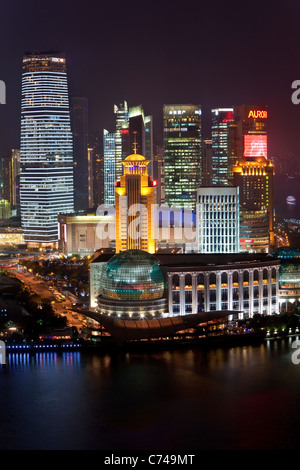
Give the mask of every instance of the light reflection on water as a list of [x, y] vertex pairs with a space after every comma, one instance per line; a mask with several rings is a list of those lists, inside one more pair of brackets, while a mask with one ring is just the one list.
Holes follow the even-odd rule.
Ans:
[[21, 354], [17, 353], [9, 354], [7, 367], [0, 369], [1, 412], [0, 449], [101, 449], [105, 450], [144, 449], [168, 450], [185, 449], [201, 450], [210, 449], [297, 449], [298, 442], [294, 430], [300, 426], [299, 404], [300, 366], [295, 366], [291, 361], [293, 337], [284, 340], [269, 341], [257, 346], [204, 350], [200, 349], [149, 353], [102, 355], [81, 352]]

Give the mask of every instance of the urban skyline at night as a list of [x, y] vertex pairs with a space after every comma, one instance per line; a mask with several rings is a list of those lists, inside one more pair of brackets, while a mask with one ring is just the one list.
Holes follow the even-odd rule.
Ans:
[[300, 0], [240, 2], [236, 0], [142, 1], [56, 0], [12, 0], [1, 5], [0, 58], [0, 450], [98, 450], [98, 463], [132, 466], [179, 464], [201, 466], [204, 450], [297, 450], [299, 446], [300, 288], [300, 80], [297, 53], [300, 46], [299, 22]]

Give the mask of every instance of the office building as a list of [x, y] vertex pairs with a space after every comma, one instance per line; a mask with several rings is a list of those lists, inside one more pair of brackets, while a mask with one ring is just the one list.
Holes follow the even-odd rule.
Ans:
[[121, 178], [123, 171], [123, 162], [126, 157], [132, 154], [135, 145], [136, 151], [140, 154], [145, 156], [150, 163], [149, 168], [151, 169], [153, 154], [153, 124], [152, 116], [145, 116], [142, 105], [128, 108], [128, 104], [125, 100], [123, 103], [114, 106], [114, 115], [115, 127], [113, 132], [104, 131], [104, 160], [105, 190], [105, 204], [110, 205], [114, 205], [114, 183]]
[[71, 107], [70, 111], [71, 119], [71, 125], [73, 137], [73, 151], [74, 173], [74, 205], [75, 211], [86, 210], [90, 207], [89, 194], [89, 165], [88, 144], [89, 140], [88, 125], [88, 102], [87, 98], [81, 97], [71, 97]]
[[57, 217], [59, 213], [74, 212], [73, 155], [73, 141], [71, 129], [66, 62], [64, 54], [48, 52], [50, 53], [30, 53], [25, 55], [23, 59], [22, 92], [21, 121], [20, 192], [21, 221], [25, 242], [30, 246], [35, 246], [39, 247], [56, 245], [58, 241], [58, 230]]
[[269, 218], [268, 213], [266, 209], [258, 210], [254, 210], [240, 209], [240, 252], [269, 253]]
[[212, 186], [212, 140], [210, 139], [204, 139], [202, 145], [202, 186], [206, 186], [208, 187]]
[[163, 148], [157, 146], [153, 155], [152, 168], [152, 176], [153, 180], [157, 182], [156, 191], [156, 201], [159, 205], [165, 203], [165, 186], [164, 165], [164, 161]]
[[260, 211], [267, 210], [269, 221], [269, 240], [271, 247], [274, 243], [274, 199], [273, 190], [274, 168], [272, 162], [264, 157], [243, 157], [245, 158], [240, 158], [233, 168], [234, 185], [239, 187], [240, 199], [240, 207], [243, 211]]
[[[58, 247], [59, 251], [67, 256], [75, 255], [90, 256], [94, 254], [97, 250], [110, 248], [114, 248], [115, 242], [115, 216], [108, 214], [99, 214], [95, 211], [88, 211], [84, 212], [67, 214], [60, 214], [58, 217]], [[110, 230], [107, 232], [107, 225], [110, 224]]]
[[165, 105], [163, 109], [164, 129], [164, 158], [165, 180], [165, 197], [167, 205], [184, 208], [195, 209], [196, 205], [196, 195], [197, 189], [201, 184], [202, 177], [201, 173], [202, 163], [201, 153], [202, 148], [201, 137], [201, 107], [197, 105]]
[[204, 187], [197, 190], [197, 221], [198, 243], [198, 253], [239, 253], [239, 187]]
[[118, 182], [116, 182], [115, 191], [116, 238], [116, 253], [126, 250], [133, 249], [140, 249], [150, 253], [155, 253], [154, 222], [154, 207], [156, 199], [155, 184], [148, 174], [148, 168], [149, 162], [141, 154], [133, 153], [122, 162], [123, 166], [123, 174]]
[[12, 149], [10, 155], [5, 156], [1, 158], [1, 173], [2, 177], [1, 182], [2, 191], [1, 189], [2, 197], [10, 203], [12, 208], [17, 208], [19, 196], [18, 191], [18, 178], [20, 174], [20, 150]]
[[230, 183], [230, 174], [232, 171], [232, 162], [229, 158], [228, 143], [228, 123], [233, 121], [233, 108], [218, 108], [211, 111], [212, 122], [211, 126], [212, 154], [212, 186], [228, 186]]
[[104, 159], [102, 154], [96, 154], [94, 149], [93, 156], [93, 207], [97, 207], [102, 204], [104, 204]]
[[241, 105], [234, 107], [234, 119], [229, 124], [229, 156], [235, 161], [241, 158], [258, 157], [263, 157], [268, 158], [267, 131], [268, 110], [266, 106]]
[[2, 220], [9, 219], [11, 216], [11, 206], [10, 202], [4, 199], [0, 199], [0, 220]]
[[114, 105], [115, 130], [115, 177], [114, 181], [118, 180], [121, 176], [123, 171], [122, 166], [123, 157], [122, 148], [122, 132], [123, 124], [128, 121], [128, 106], [126, 100], [118, 106]]
[[116, 173], [115, 168], [115, 133], [110, 133], [105, 128], [103, 132], [104, 160], [104, 204], [108, 206], [114, 206], [115, 202], [115, 177]]

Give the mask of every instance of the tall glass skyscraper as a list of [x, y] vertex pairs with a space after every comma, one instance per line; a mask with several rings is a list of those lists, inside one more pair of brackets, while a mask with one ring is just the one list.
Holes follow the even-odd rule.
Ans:
[[164, 154], [165, 176], [165, 197], [167, 205], [191, 209], [196, 209], [196, 192], [201, 183], [202, 152], [201, 149], [201, 107], [197, 105], [165, 105], [163, 110], [164, 124]]
[[115, 180], [119, 180], [122, 175], [123, 171], [122, 162], [123, 158], [122, 151], [122, 128], [124, 123], [128, 121], [128, 106], [126, 100], [118, 106], [116, 105], [114, 106], [115, 124], [115, 170], [116, 174], [115, 176]]
[[75, 211], [85, 211], [90, 207], [89, 200], [89, 160], [88, 145], [89, 141], [88, 122], [88, 100], [84, 97], [71, 97], [71, 125], [73, 137], [73, 149], [74, 171], [74, 207]]
[[22, 90], [21, 119], [20, 194], [21, 220], [25, 242], [30, 246], [53, 246], [58, 240], [58, 213], [74, 212], [73, 165], [73, 143], [70, 120], [70, 114], [65, 54], [49, 52], [50, 53], [30, 53], [25, 55], [23, 59]]
[[108, 206], [114, 206], [115, 202], [115, 186], [116, 178], [115, 163], [116, 165], [115, 156], [115, 133], [111, 133], [104, 129], [103, 134], [104, 160], [104, 204]]
[[228, 123], [233, 121], [233, 108], [220, 108], [212, 110], [212, 129], [211, 133], [212, 141], [212, 186], [228, 186], [230, 182], [230, 176], [232, 172], [232, 165], [229, 160], [228, 143]]

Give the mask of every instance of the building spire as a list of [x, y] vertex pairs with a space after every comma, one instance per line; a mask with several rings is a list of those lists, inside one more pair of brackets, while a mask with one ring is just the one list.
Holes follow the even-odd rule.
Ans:
[[133, 149], [134, 154], [137, 154], [137, 144], [136, 137], [137, 131], [135, 131], [133, 132], [134, 136]]

